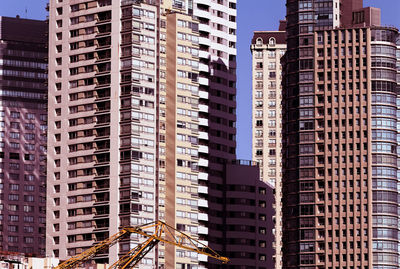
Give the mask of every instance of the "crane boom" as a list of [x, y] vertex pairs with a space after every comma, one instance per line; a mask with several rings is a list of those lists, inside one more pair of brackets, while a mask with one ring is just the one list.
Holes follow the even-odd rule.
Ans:
[[73, 268], [94, 257], [98, 253], [113, 246], [116, 243], [132, 234], [137, 234], [147, 238], [147, 240], [139, 244], [134, 248], [120, 258], [119, 260], [109, 267], [109, 269], [124, 269], [131, 268], [138, 264], [143, 257], [160, 242], [174, 245], [181, 248], [202, 254], [221, 261], [223, 263], [229, 262], [229, 259], [220, 255], [206, 245], [184, 233], [161, 221], [156, 221], [151, 223], [133, 227], [127, 227], [123, 228], [116, 234], [97, 244], [85, 251], [67, 260], [56, 267], [55, 269], [68, 269]]
[[61, 269], [74, 268], [95, 256], [96, 256], [96, 254], [104, 250], [109, 248], [119, 241], [122, 238], [126, 236], [128, 232], [124, 229], [122, 229], [116, 234], [104, 240], [85, 251], [77, 255], [72, 257], [56, 267], [56, 269]]

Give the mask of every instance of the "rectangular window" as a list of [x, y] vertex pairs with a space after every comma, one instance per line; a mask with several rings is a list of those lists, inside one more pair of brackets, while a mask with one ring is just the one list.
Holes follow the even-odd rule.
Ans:
[[14, 119], [20, 118], [20, 112], [15, 112], [14, 111], [10, 112], [11, 119], [12, 118], [16, 118]]
[[31, 113], [27, 113], [26, 117], [27, 115], [27, 119], [31, 120], [35, 119], [35, 114]]
[[34, 140], [35, 138], [35, 134], [33, 133], [28, 133], [24, 134], [25, 139], [28, 140]]

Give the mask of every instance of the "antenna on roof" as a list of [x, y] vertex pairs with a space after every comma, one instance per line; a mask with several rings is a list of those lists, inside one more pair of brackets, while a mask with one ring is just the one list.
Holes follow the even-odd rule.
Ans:
[[27, 15], [27, 11], [28, 13], [27, 7], [25, 7], [25, 16], [26, 20], [28, 18]]

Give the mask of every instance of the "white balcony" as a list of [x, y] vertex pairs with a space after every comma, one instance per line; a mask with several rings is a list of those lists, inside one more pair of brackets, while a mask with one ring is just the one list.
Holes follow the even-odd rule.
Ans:
[[208, 126], [208, 119], [203, 118], [199, 118], [199, 124], [203, 126]]
[[203, 37], [199, 37], [199, 44], [208, 46], [209, 48], [211, 45], [211, 40], [208, 38]]
[[201, 10], [196, 8], [195, 10], [194, 8], [193, 14], [196, 16], [205, 18], [209, 18], [210, 16], [210, 12], [205, 10]]
[[[198, 189], [198, 193], [207, 194], [208, 194], [208, 187], [206, 186], [199, 186]], [[199, 214], [199, 218], [200, 220], [200, 216], [202, 214], [207, 216], [207, 218], [208, 218], [207, 214], [200, 213]], [[203, 219], [201, 219], [201, 220], [205, 220]]]
[[209, 133], [203, 132], [199, 132], [199, 139], [209, 140], [207, 139], [209, 139], [208, 134]]
[[210, 32], [211, 30], [210, 26], [206, 24], [200, 23], [199, 26], [199, 30], [202, 31], [206, 32]]
[[209, 66], [205, 64], [201, 63], [199, 65], [199, 71], [205, 72], [209, 72]]
[[201, 180], [208, 180], [208, 173], [200, 172], [199, 171], [198, 178]]
[[[203, 207], [207, 208], [208, 206], [208, 201], [203, 199], [199, 199], [198, 201], [198, 205], [199, 207]], [[199, 229], [200, 231], [200, 226]]]
[[199, 84], [204, 85], [209, 85], [209, 79], [204, 77], [199, 77]]
[[208, 256], [201, 254], [199, 254], [198, 257], [198, 261], [203, 262], [207, 262], [208, 260]]
[[208, 215], [203, 213], [199, 213], [198, 218], [198, 220], [204, 221], [208, 221]]
[[201, 234], [208, 234], [208, 228], [207, 227], [199, 226], [198, 229], [198, 233]]
[[209, 161], [205, 159], [199, 159], [198, 165], [200, 166], [207, 167], [208, 167]]
[[202, 145], [200, 145], [198, 151], [201, 153], [209, 153], [209, 149], [208, 146]]
[[208, 105], [206, 105], [200, 104], [199, 107], [199, 111], [201, 112], [208, 113]]
[[204, 51], [200, 50], [199, 52], [199, 56], [200, 58], [204, 58], [208, 59], [210, 55], [208, 51]]
[[205, 91], [199, 91], [199, 97], [204, 99], [208, 99], [209, 97], [209, 93]]

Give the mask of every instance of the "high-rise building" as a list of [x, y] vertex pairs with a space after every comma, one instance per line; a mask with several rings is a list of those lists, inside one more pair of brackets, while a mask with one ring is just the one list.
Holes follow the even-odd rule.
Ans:
[[[199, 150], [199, 62], [198, 58], [199, 50], [199, 44], [198, 21], [194, 20], [192, 16], [187, 14], [187, 5], [183, 2], [179, 4], [172, 1], [165, 1], [161, 8], [160, 51], [160, 74], [159, 111], [160, 133], [159, 149], [160, 155], [159, 186], [160, 199], [159, 218], [164, 219], [170, 225], [198, 239], [202, 231], [198, 223], [199, 215], [199, 206], [201, 202], [198, 196]], [[158, 252], [162, 263], [164, 263], [166, 268], [197, 268], [199, 264], [199, 256], [195, 253], [180, 249], [172, 245], [165, 245], [165, 249], [160, 248]]]
[[0, 228], [1, 251], [24, 253], [28, 255], [43, 256], [45, 251], [45, 198], [46, 168], [47, 94], [46, 82], [47, 34], [47, 26], [45, 21], [41, 21], [16, 18], [0, 17]]
[[357, 269], [376, 268], [400, 268], [398, 248], [399, 241], [398, 192], [398, 115], [399, 111], [398, 82], [396, 75], [396, 41], [398, 46], [399, 35], [397, 29], [380, 26], [380, 9], [363, 7], [362, 1], [295, 1], [287, 0], [287, 52], [284, 58], [283, 79], [283, 246], [283, 268], [353, 268]]
[[[236, 158], [236, 27], [236, 0], [227, 0], [209, 1], [193, 0], [193, 14], [199, 21], [199, 128], [199, 184], [202, 188], [199, 188], [199, 210], [200, 214], [199, 223], [201, 227], [201, 239], [205, 240], [212, 249], [226, 255], [224, 232], [226, 228], [224, 205], [221, 201], [224, 196], [224, 179], [226, 171], [226, 163]], [[221, 268], [221, 264], [210, 258], [204, 261], [207, 268]]]
[[260, 167], [260, 180], [267, 182], [275, 187], [275, 202], [274, 206], [275, 212], [274, 221], [275, 225], [274, 230], [274, 234], [275, 268], [281, 268], [281, 261], [282, 211], [281, 207], [282, 191], [281, 179], [282, 173], [282, 161], [281, 157], [282, 143], [281, 139], [282, 137], [282, 110], [281, 106], [282, 96], [282, 88], [281, 84], [282, 74], [282, 69], [280, 60], [286, 51], [286, 35], [285, 31], [256, 31], [253, 36], [250, 49], [252, 53], [253, 82], [252, 133], [252, 160], [258, 163]]
[[[48, 155], [47, 224], [47, 255], [58, 257], [62, 260], [80, 253], [95, 243], [116, 233], [121, 226], [142, 224], [161, 219], [208, 244], [209, 218], [213, 217], [221, 219], [220, 215], [211, 216], [208, 211], [210, 198], [214, 198], [212, 188], [223, 182], [224, 162], [235, 157], [236, 33], [236, 1], [146, 1], [124, 0], [71, 1], [51, 0], [49, 8], [50, 46], [49, 57], [49, 123]], [[142, 260], [140, 268], [202, 268], [207, 261], [207, 257], [160, 244]], [[120, 243], [95, 259], [100, 263], [116, 261], [119, 254], [126, 252], [138, 243], [140, 238], [131, 238]], [[216, 189], [216, 195], [223, 195]]]

